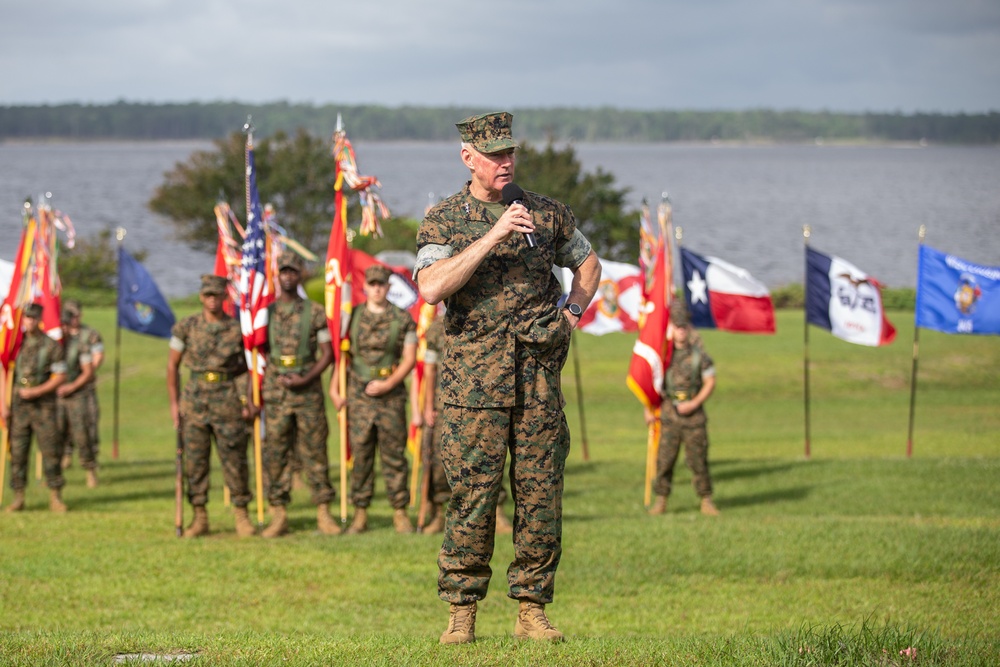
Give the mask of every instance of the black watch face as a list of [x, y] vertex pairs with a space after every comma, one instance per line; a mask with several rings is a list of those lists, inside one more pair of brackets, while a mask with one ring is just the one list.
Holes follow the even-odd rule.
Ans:
[[574, 303], [567, 304], [567, 308], [571, 314], [578, 317], [582, 315], [582, 310], [579, 305]]

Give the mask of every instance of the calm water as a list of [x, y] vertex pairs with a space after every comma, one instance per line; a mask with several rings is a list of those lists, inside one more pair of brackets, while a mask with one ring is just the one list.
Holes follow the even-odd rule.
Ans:
[[[577, 144], [576, 151], [588, 173], [600, 168], [615, 175], [617, 187], [630, 187], [629, 203], [636, 207], [644, 196], [655, 204], [666, 190], [673, 201], [675, 225], [683, 227], [685, 245], [698, 252], [715, 255], [745, 268], [771, 287], [803, 280], [802, 224], [813, 227], [812, 246], [843, 257], [892, 287], [916, 284], [917, 229], [922, 223], [928, 227], [927, 243], [981, 264], [1000, 265], [1000, 149], [979, 147], [870, 147]], [[126, 248], [148, 250], [146, 265], [168, 297], [195, 292], [198, 275], [213, 268], [213, 256], [192, 251], [175, 239], [172, 225], [151, 213], [145, 205], [166, 172], [193, 152], [210, 146], [203, 142], [108, 143], [0, 144], [0, 258], [12, 260], [20, 234], [20, 210], [25, 197], [53, 192], [53, 206], [69, 214], [82, 238], [118, 225], [127, 228]], [[360, 171], [380, 177], [383, 195], [395, 214], [419, 217], [428, 202], [456, 192], [467, 176], [459, 161], [457, 143], [376, 143], [356, 142]], [[326, 248], [312, 248], [322, 256]]]

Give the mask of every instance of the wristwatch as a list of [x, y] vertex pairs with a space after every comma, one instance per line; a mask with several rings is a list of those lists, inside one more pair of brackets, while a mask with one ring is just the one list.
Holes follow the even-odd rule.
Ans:
[[577, 303], [567, 302], [564, 307], [572, 315], [578, 318], [582, 316], [583, 310]]

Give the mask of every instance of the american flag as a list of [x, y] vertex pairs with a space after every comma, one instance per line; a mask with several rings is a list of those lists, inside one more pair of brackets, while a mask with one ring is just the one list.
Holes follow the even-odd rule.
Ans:
[[[248, 138], [246, 156], [247, 229], [242, 248], [242, 263], [240, 271], [240, 322], [247, 356], [248, 368], [255, 372], [258, 378], [262, 377], [266, 362], [264, 353], [254, 354], [267, 343], [268, 307], [274, 299], [267, 277], [267, 246], [263, 222], [263, 212], [257, 187], [252, 140]], [[253, 361], [255, 355], [257, 363], [255, 369]]]

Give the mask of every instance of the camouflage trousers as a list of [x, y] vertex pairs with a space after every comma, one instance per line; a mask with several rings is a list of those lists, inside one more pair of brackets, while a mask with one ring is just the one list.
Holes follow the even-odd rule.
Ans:
[[662, 420], [661, 425], [661, 433], [657, 458], [656, 472], [653, 482], [653, 490], [656, 495], [670, 496], [674, 469], [681, 445], [683, 445], [685, 454], [685, 462], [692, 474], [692, 484], [698, 496], [702, 498], [713, 495], [707, 455], [709, 444], [705, 419], [681, 419], [679, 420]]
[[441, 449], [442, 460], [452, 493], [447, 512], [444, 539], [438, 560], [438, 591], [440, 599], [458, 605], [486, 598], [492, 571], [489, 564], [494, 550], [496, 509], [501, 491], [506, 454], [510, 452], [510, 487], [515, 506], [513, 526], [514, 560], [507, 569], [508, 597], [545, 604], [553, 600], [555, 574], [561, 558], [563, 478], [570, 443], [558, 374], [528, 360], [529, 370], [522, 370], [519, 393], [513, 408], [470, 408], [445, 404], [443, 411]]
[[[429, 447], [429, 464], [425, 464], [425, 474], [429, 474], [430, 478], [428, 487], [429, 501], [437, 505], [446, 506], [452, 495], [451, 488], [448, 483], [441, 457], [441, 430], [440, 421], [434, 425]], [[506, 488], [502, 483], [498, 498], [498, 505], [503, 506], [508, 498], [508, 493]]]
[[312, 504], [317, 505], [333, 502], [335, 491], [330, 483], [327, 444], [329, 429], [325, 411], [324, 397], [321, 392], [311, 392], [307, 395], [279, 390], [264, 397], [265, 419], [265, 435], [262, 449], [264, 488], [268, 503], [273, 506], [285, 506], [290, 502], [292, 478], [291, 462], [293, 451], [300, 457], [310, 491]]
[[184, 466], [188, 484], [188, 499], [192, 506], [203, 506], [207, 504], [209, 494], [211, 441], [214, 435], [217, 453], [221, 463], [224, 482], [229, 489], [232, 504], [236, 507], [246, 507], [252, 498], [248, 478], [248, 429], [242, 418], [201, 422], [186, 416], [182, 425], [182, 436], [184, 444]]
[[351, 504], [365, 508], [369, 506], [374, 492], [374, 464], [377, 447], [389, 502], [394, 509], [403, 509], [409, 505], [409, 468], [405, 453], [407, 436], [405, 407], [406, 395], [404, 391], [394, 392], [382, 397], [370, 397], [359, 391], [353, 391], [350, 396], [348, 411], [349, 432], [352, 454], [351, 487]]
[[99, 451], [98, 422], [99, 414], [96, 391], [90, 385], [68, 397], [57, 398], [58, 427], [65, 455], [77, 450], [81, 466], [85, 469], [97, 468], [97, 458]]
[[55, 397], [50, 396], [31, 401], [24, 401], [15, 396], [13, 400], [9, 426], [11, 455], [11, 477], [10, 488], [16, 491], [26, 488], [29, 465], [30, 446], [32, 435], [36, 437], [39, 450], [42, 454], [43, 473], [48, 487], [52, 489], [60, 489], [65, 485], [61, 465], [63, 450], [56, 424], [57, 407]]

